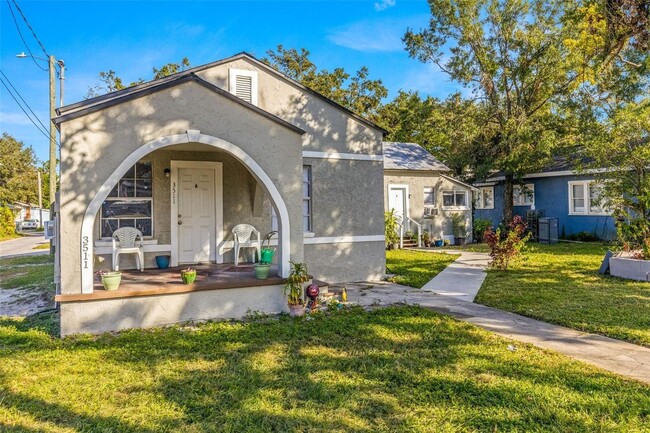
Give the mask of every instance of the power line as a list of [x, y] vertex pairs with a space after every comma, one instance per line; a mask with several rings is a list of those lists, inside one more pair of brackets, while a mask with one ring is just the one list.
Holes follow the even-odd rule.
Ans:
[[[0, 77], [0, 81], [6, 89], [12, 98], [27, 117], [40, 133], [44, 135], [49, 141], [50, 137], [46, 131], [43, 131], [39, 125], [34, 121], [30, 115], [24, 108], [12, 92], [5, 82], [4, 78]], [[56, 142], [58, 147], [60, 148], [60, 143]], [[33, 112], [28, 105], [29, 110]], [[40, 122], [36, 116], [36, 119]]]
[[13, 19], [15, 25], [19, 35], [28, 52], [30, 53], [30, 57], [37, 67], [44, 71], [48, 70], [39, 65], [29, 46], [26, 42], [23, 36], [15, 16], [13, 9], [9, 0], [7, 0], [7, 3]]
[[12, 83], [10, 79], [6, 76], [4, 72], [0, 70], [0, 73], [10, 85], [15, 92], [20, 98], [23, 102], [25, 106], [26, 106], [43, 128], [43, 131], [47, 131], [47, 128], [38, 117], [24, 99], [19, 92]]
[[18, 5], [16, 1], [17, 0], [12, 0], [15, 6], [20, 13], [27, 26], [31, 32], [33, 36], [40, 46], [45, 56], [49, 58], [49, 55], [41, 42], [36, 35], [33, 29], [27, 20], [26, 17]]

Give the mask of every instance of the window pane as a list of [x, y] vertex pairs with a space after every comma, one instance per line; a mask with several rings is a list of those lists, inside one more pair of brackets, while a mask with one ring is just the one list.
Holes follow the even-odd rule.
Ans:
[[150, 180], [137, 180], [136, 183], [136, 196], [139, 197], [151, 197], [152, 195], [152, 181]]
[[464, 207], [467, 206], [466, 200], [466, 196], [465, 192], [460, 191], [455, 193], [456, 201], [456, 206], [460, 207]]
[[431, 206], [435, 205], [435, 198], [434, 189], [430, 187], [426, 187], [425, 189], [424, 187], [424, 205], [431, 205]]
[[576, 199], [584, 199], [584, 185], [582, 184], [575, 184], [573, 185], [572, 186], [573, 198]]
[[145, 219], [137, 219], [136, 222], [136, 228], [140, 230], [142, 232], [143, 236], [152, 236], [152, 221], [149, 217]]
[[118, 229], [119, 228], [119, 224], [118, 220], [114, 219], [104, 219], [106, 220], [102, 220], [101, 229], [101, 237], [111, 237], [114, 231]]
[[134, 166], [130, 168], [123, 177], [122, 179], [134, 179], [135, 177], [135, 166]]
[[603, 213], [603, 209], [602, 204], [600, 201], [600, 196], [602, 188], [598, 185], [594, 184], [589, 185], [590, 204], [589, 211], [595, 213]]
[[448, 207], [454, 206], [454, 196], [453, 192], [443, 192], [443, 206]]
[[136, 164], [136, 175], [138, 179], [152, 179], [152, 167], [151, 162], [142, 162]]
[[303, 197], [308, 197], [310, 196], [309, 185], [308, 183], [304, 183], [303, 181]]
[[102, 208], [102, 218], [131, 218], [152, 217], [152, 202], [149, 200], [141, 200], [126, 201], [118, 200], [108, 200], [103, 203]]
[[121, 219], [120, 218], [119, 223], [120, 228], [125, 227], [136, 227], [136, 220], [134, 219]]
[[492, 208], [493, 206], [493, 190], [490, 188], [485, 188], [487, 189], [483, 189], [482, 193], [483, 199], [483, 207], [486, 208]]
[[310, 220], [311, 219], [307, 216], [304, 216], [303, 219], [303, 230], [306, 231], [311, 231]]
[[310, 175], [311, 167], [309, 166], [303, 166], [303, 182], [310, 182]]
[[119, 181], [117, 185], [115, 185], [115, 186], [109, 194], [109, 197], [119, 197]]
[[135, 189], [134, 180], [123, 180], [119, 181], [119, 184], [118, 197], [134, 197], [135, 195]]
[[303, 216], [309, 216], [310, 214], [310, 203], [308, 199], [304, 199], [303, 202]]

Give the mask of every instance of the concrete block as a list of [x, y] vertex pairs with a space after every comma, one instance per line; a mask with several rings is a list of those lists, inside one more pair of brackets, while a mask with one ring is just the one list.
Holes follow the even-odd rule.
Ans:
[[642, 260], [620, 257], [612, 257], [610, 260], [610, 274], [617, 277], [634, 280], [650, 282], [650, 261], [646, 260]]

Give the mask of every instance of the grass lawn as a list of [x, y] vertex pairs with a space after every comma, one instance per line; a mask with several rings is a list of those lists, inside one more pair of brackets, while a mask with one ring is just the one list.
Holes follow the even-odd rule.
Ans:
[[460, 246], [452, 246], [442, 247], [443, 249], [448, 250], [455, 250], [473, 252], [480, 252], [489, 253], [490, 250], [487, 244], [482, 243], [480, 244], [468, 244]]
[[50, 255], [37, 255], [35, 256], [28, 256], [5, 259], [0, 259], [0, 289], [26, 288], [41, 287], [49, 288], [53, 280], [54, 271], [53, 264], [54, 257]]
[[262, 317], [248, 322], [214, 322], [200, 325], [129, 331], [114, 335], [58, 339], [50, 336], [57, 316], [42, 314], [23, 320], [0, 319], [0, 431], [21, 432], [292, 432], [541, 432], [638, 432], [650, 430], [650, 388], [556, 354], [518, 343], [515, 352], [507, 349], [512, 342], [472, 326], [418, 307], [394, 307], [367, 312], [357, 309], [313, 316], [313, 320]]
[[650, 347], [650, 284], [601, 275], [597, 273], [607, 247], [599, 244], [574, 244], [561, 243], [553, 245], [528, 244], [524, 258], [507, 272], [489, 271], [486, 280], [480, 290], [475, 302], [576, 329], [600, 334]]
[[390, 281], [400, 284], [417, 288], [420, 288], [454, 261], [457, 255], [417, 251], [399, 250], [390, 250], [386, 252], [386, 263], [387, 273], [396, 274]]

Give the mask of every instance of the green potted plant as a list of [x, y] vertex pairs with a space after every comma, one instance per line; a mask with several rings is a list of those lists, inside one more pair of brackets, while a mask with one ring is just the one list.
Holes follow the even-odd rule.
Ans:
[[454, 236], [455, 245], [464, 245], [466, 240], [467, 231], [466, 226], [466, 219], [464, 213], [456, 213], [451, 216], [452, 228]]
[[188, 269], [181, 270], [181, 277], [184, 284], [190, 284], [194, 283], [195, 280], [197, 275], [196, 270], [190, 267], [186, 268]]
[[395, 249], [399, 241], [399, 237], [397, 232], [399, 225], [398, 217], [395, 213], [394, 208], [389, 211], [385, 211], [385, 235], [386, 249]]
[[422, 235], [422, 241], [425, 247], [429, 247], [431, 243], [430, 235], [429, 234], [428, 230], [424, 230], [423, 234]]
[[285, 284], [285, 294], [288, 300], [288, 306], [292, 317], [305, 315], [305, 307], [303, 297], [303, 284], [310, 279], [305, 263], [297, 263], [290, 260], [291, 269]]
[[254, 263], [253, 265], [254, 269], [255, 277], [260, 280], [267, 279], [269, 275], [271, 265], [268, 263], [264, 263], [260, 262], [262, 263]]
[[121, 272], [117, 271], [100, 271], [99, 273], [101, 277], [102, 284], [105, 290], [109, 291], [113, 291], [118, 289], [121, 282]]

